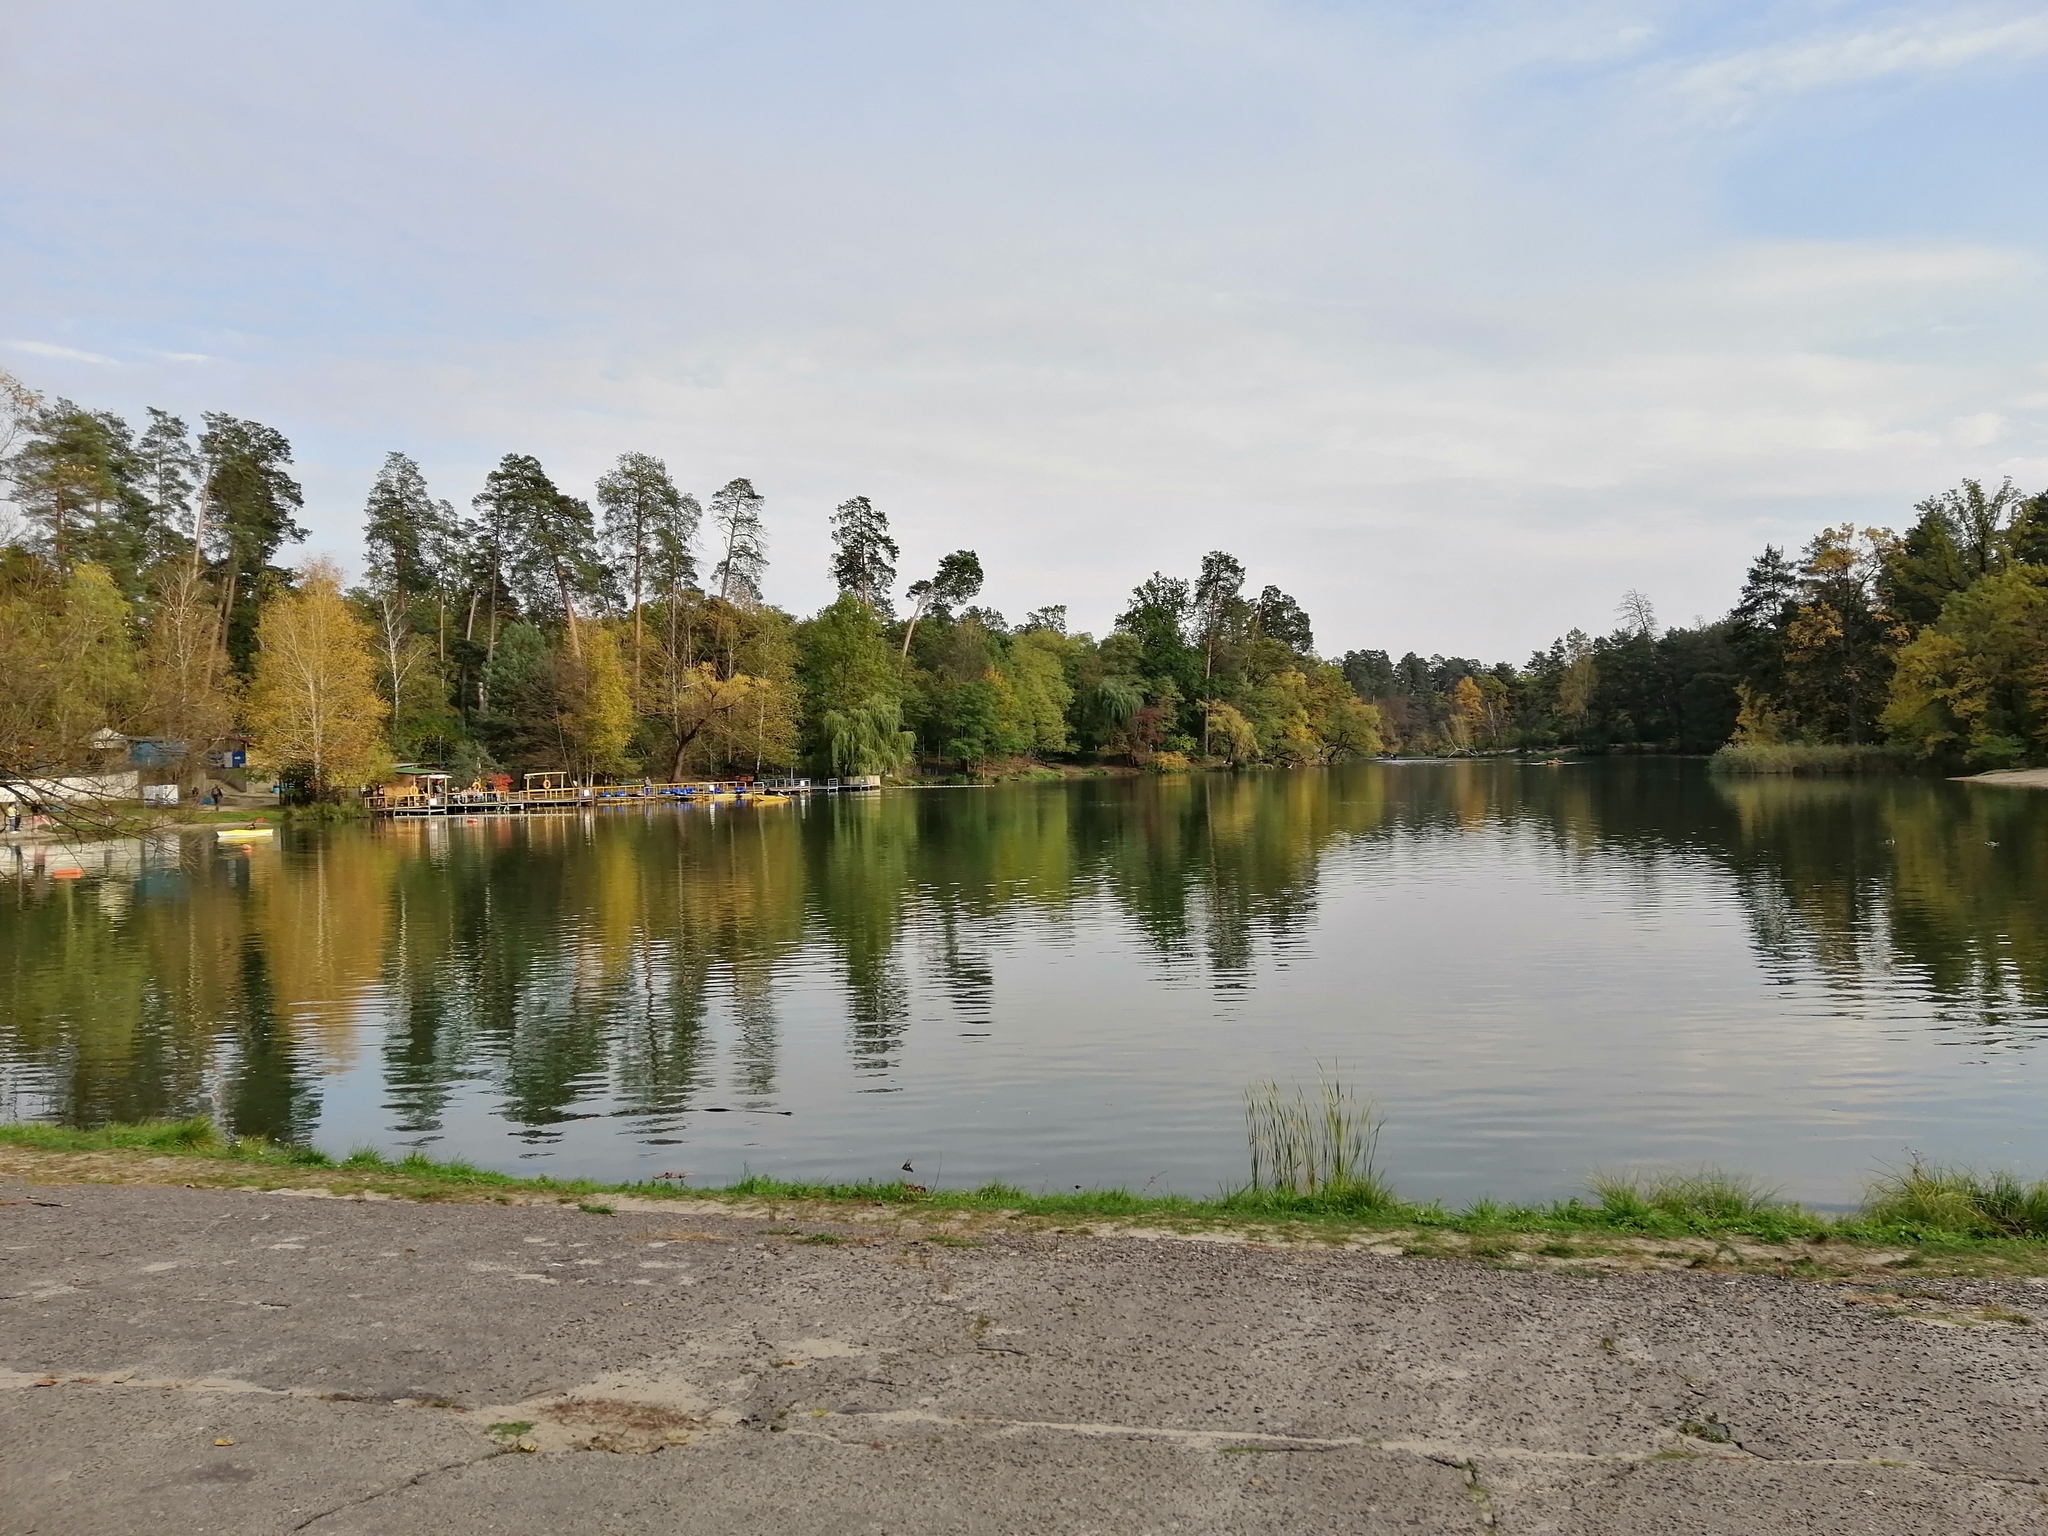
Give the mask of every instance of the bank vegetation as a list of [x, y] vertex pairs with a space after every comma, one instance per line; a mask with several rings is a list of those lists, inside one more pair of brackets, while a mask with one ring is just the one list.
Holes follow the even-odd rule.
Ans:
[[392, 452], [365, 494], [361, 582], [318, 560], [289, 564], [304, 502], [286, 437], [266, 424], [208, 411], [197, 428], [160, 409], [140, 422], [40, 394], [0, 374], [0, 461], [11, 510], [0, 548], [0, 777], [90, 772], [136, 759], [196, 790], [244, 751], [258, 776], [312, 802], [379, 781], [401, 762], [442, 767], [462, 781], [553, 768], [587, 781], [760, 773], [1027, 776], [1049, 765], [1109, 764], [1154, 770], [1317, 764], [1387, 752], [1726, 751], [1722, 766], [1739, 773], [1864, 771], [1917, 763], [2003, 768], [2048, 760], [2048, 497], [1970, 482], [1921, 502], [1907, 531], [1826, 528], [1795, 556], [1767, 547], [1723, 619], [1664, 629], [1646, 596], [1628, 593], [1607, 633], [1574, 629], [1519, 665], [1375, 650], [1323, 656], [1302, 605], [1224, 551], [1139, 582], [1107, 635], [1070, 632], [1064, 606], [1047, 603], [1014, 622], [980, 602], [985, 572], [972, 548], [906, 560], [882, 508], [855, 494], [822, 515], [803, 558], [827, 564], [840, 596], [807, 618], [770, 603], [765, 498], [749, 478], [733, 478], [699, 500], [655, 456], [629, 451], [579, 496], [529, 454], [507, 453], [460, 509], [435, 495], [414, 459]]

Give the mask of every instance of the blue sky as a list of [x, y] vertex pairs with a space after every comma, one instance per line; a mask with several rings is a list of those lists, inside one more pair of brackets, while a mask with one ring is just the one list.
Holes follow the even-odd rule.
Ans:
[[1362, 644], [1519, 659], [1571, 625], [1606, 626], [1625, 588], [1648, 591], [1668, 623], [1725, 610], [1754, 550], [1840, 520], [1900, 524], [1915, 500], [1967, 474], [2048, 487], [2048, 306], [2043, 303], [2048, 12], [2037, 6], [1548, 4], [392, 5], [0, 3], [0, 363], [44, 391], [126, 411], [223, 409], [277, 424], [297, 445], [314, 549], [354, 559], [362, 496], [385, 451], [405, 449], [460, 506], [503, 452], [533, 452], [579, 494], [623, 450], [655, 452], [700, 496], [744, 473], [770, 498], [770, 599], [806, 611], [827, 599], [823, 519], [846, 494], [867, 493], [895, 519], [909, 576], [960, 544], [982, 552], [992, 603], [1010, 614], [1062, 599], [1099, 631], [1136, 580], [1223, 546], [1306, 603], [1328, 652]]

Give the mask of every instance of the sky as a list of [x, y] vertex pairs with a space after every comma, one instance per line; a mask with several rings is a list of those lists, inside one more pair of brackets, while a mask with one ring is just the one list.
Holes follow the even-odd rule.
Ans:
[[1543, 3], [919, 3], [283, 5], [0, 0], [0, 364], [44, 392], [123, 412], [221, 410], [275, 424], [294, 442], [313, 552], [358, 563], [362, 500], [386, 452], [407, 451], [460, 508], [503, 453], [532, 452], [576, 495], [624, 451], [653, 452], [699, 497], [744, 474], [767, 496], [770, 601], [804, 613], [831, 599], [825, 519], [845, 496], [865, 493], [893, 519], [908, 582], [962, 545], [982, 555], [988, 603], [1009, 615], [1064, 601], [1075, 627], [1104, 631], [1137, 581], [1222, 547], [1306, 605], [1326, 655], [1361, 646], [1517, 660], [1571, 627], [1609, 629], [1624, 590], [1647, 592], [1668, 624], [1726, 611], [1755, 552], [1841, 521], [1901, 526], [1918, 500], [1966, 476], [2048, 487], [2047, 11], [2038, 5]]

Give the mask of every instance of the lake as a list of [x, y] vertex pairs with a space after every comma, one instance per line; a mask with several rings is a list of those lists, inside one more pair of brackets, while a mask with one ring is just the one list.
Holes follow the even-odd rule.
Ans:
[[84, 879], [54, 880], [31, 849], [0, 852], [0, 1117], [83, 1124], [210, 1111], [239, 1133], [466, 1159], [506, 1171], [726, 1183], [749, 1171], [793, 1178], [897, 1178], [954, 1186], [999, 1178], [1034, 1190], [1113, 1185], [1206, 1195], [1245, 1177], [1242, 1095], [1258, 1079], [1308, 1082], [1334, 1068], [1382, 1113], [1381, 1161], [1404, 1195], [1456, 1202], [1565, 1196], [1593, 1169], [1722, 1165], [1822, 1205], [1852, 1202], [1868, 1174], [1914, 1155], [2047, 1173], [2048, 793], [1916, 779], [1721, 781], [1692, 760], [1620, 759], [1556, 767], [1483, 761], [912, 790], [768, 806], [609, 811], [567, 817], [283, 830], [274, 846], [234, 849], [192, 837], [78, 849]]

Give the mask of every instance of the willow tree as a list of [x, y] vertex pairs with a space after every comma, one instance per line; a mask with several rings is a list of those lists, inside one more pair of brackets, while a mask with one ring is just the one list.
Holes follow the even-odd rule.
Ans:
[[301, 778], [317, 799], [338, 786], [366, 784], [389, 770], [390, 760], [383, 729], [389, 710], [378, 688], [378, 664], [371, 633], [343, 599], [338, 568], [322, 560], [307, 568], [298, 590], [280, 594], [264, 606], [257, 625], [255, 665], [247, 715], [258, 754], [287, 774]]
[[865, 775], [887, 773], [908, 763], [915, 749], [915, 736], [902, 728], [901, 703], [888, 694], [875, 694], [843, 709], [825, 711], [820, 723], [829, 763], [837, 774]]

